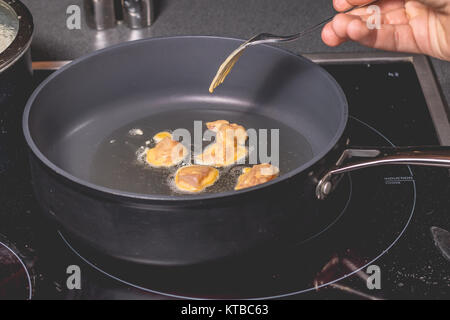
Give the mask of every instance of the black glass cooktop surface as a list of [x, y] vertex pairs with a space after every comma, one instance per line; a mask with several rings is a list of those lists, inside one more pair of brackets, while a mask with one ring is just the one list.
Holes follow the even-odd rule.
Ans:
[[[22, 139], [13, 132], [2, 132], [0, 158], [3, 164], [0, 172], [0, 297], [21, 298], [91, 299], [236, 298], [286, 298], [303, 299], [352, 298], [375, 299], [420, 298], [447, 298], [450, 294], [450, 233], [449, 199], [450, 187], [449, 171], [445, 169], [402, 166], [389, 166], [367, 169], [347, 175], [331, 198], [316, 207], [316, 214], [331, 217], [325, 227], [312, 233], [309, 240], [278, 250], [278, 254], [260, 252], [234, 260], [193, 268], [152, 268], [117, 261], [94, 252], [73, 240], [42, 217], [32, 191], [32, 185], [27, 166], [27, 152]], [[352, 146], [376, 146], [439, 145], [438, 132], [413, 65], [411, 61], [379, 61], [369, 62], [365, 61], [327, 62], [324, 66], [336, 79], [342, 87], [348, 99], [350, 110], [349, 128]], [[81, 271], [81, 289], [73, 288], [67, 280], [73, 270], [74, 265]], [[35, 73], [36, 85], [52, 72], [38, 69]], [[368, 278], [375, 274], [379, 275], [375, 282], [371, 277], [372, 289], [367, 286]]]

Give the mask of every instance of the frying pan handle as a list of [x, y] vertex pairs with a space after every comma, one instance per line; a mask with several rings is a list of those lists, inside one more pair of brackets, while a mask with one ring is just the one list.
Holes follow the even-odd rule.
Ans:
[[318, 199], [325, 199], [334, 189], [343, 173], [345, 173], [369, 167], [384, 165], [417, 165], [426, 166], [445, 167], [450, 168], [450, 146], [433, 146], [429, 147], [401, 147], [363, 148], [357, 147], [345, 150], [335, 166], [328, 170], [318, 184], [316, 188], [316, 195]]

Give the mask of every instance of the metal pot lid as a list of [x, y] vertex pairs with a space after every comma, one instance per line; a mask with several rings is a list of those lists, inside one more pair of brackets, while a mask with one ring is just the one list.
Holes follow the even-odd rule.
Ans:
[[33, 32], [33, 22], [32, 17], [29, 11], [22, 3], [17, 0], [0, 0], [0, 72], [4, 71], [21, 57], [26, 52], [30, 45]]

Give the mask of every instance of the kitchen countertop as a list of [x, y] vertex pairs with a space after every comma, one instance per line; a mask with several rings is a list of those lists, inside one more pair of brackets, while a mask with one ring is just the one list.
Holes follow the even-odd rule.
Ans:
[[[66, 26], [67, 16], [66, 11], [69, 5], [78, 5], [82, 7], [83, 0], [22, 0], [32, 12], [35, 21], [36, 31], [32, 45], [32, 55], [34, 61], [50, 60], [71, 60], [98, 49], [121, 42], [150, 37], [182, 35], [215, 35], [246, 39], [257, 33], [264, 32], [279, 34], [288, 34], [295, 33], [316, 23], [333, 14], [332, 1], [328, 0], [172, 0], [155, 0], [157, 18], [150, 28], [138, 30], [131, 30], [122, 24], [113, 29], [98, 32], [87, 28], [83, 12], [81, 30], [69, 30]], [[320, 30], [296, 42], [283, 45], [287, 49], [299, 54], [326, 52], [369, 52], [374, 50], [366, 48], [354, 43], [347, 43], [337, 48], [330, 48], [323, 44], [320, 37]], [[450, 101], [450, 62], [446, 62], [432, 59], [432, 63], [442, 91], [448, 105]]]

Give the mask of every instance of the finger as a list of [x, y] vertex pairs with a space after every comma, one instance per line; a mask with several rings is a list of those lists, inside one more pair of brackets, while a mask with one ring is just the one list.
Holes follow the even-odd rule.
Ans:
[[[379, 8], [381, 13], [385, 13], [399, 9], [403, 9], [405, 5], [404, 4], [404, 0], [391, 0], [387, 1], [379, 1], [373, 4]], [[368, 15], [376, 13], [374, 11], [370, 9], [370, 6], [366, 7], [360, 8], [356, 8], [350, 12], [350, 14], [355, 15]]]
[[354, 16], [347, 14], [342, 14], [342, 13], [336, 15], [331, 24], [333, 30], [338, 37], [342, 39], [347, 39], [349, 38], [347, 30], [348, 29], [348, 25], [354, 20], [358, 20], [362, 21], [360, 17]]
[[428, 7], [425, 5], [419, 2], [415, 1], [407, 1], [405, 4], [405, 10], [410, 20], [412, 20], [424, 14], [424, 12], [428, 12]]
[[366, 46], [384, 50], [396, 51], [419, 52], [411, 27], [408, 25], [398, 25], [382, 24], [379, 29], [370, 29], [367, 24], [360, 17], [347, 14], [338, 14], [330, 24], [337, 38], [340, 39], [341, 43], [350, 39]]
[[365, 23], [359, 19], [355, 19], [349, 23], [347, 27], [347, 32], [348, 38], [361, 44], [366, 46], [383, 50], [408, 52], [417, 53], [420, 51], [416, 43], [412, 29], [409, 25], [392, 25], [386, 24], [382, 25], [380, 29], [369, 29]]
[[[407, 24], [410, 22], [409, 21], [408, 17], [404, 8], [399, 8], [384, 13], [380, 15], [380, 24]], [[364, 21], [369, 21], [369, 19], [371, 23], [375, 23], [377, 19], [376, 18], [373, 14], [366, 14], [362, 15], [357, 15]], [[353, 12], [352, 15], [354, 15]]]
[[448, 13], [448, 7], [449, 3], [448, 0], [424, 0], [412, 1], [406, 0], [406, 2], [412, 2], [416, 4], [420, 4], [424, 6], [433, 8], [434, 10], [439, 11], [443, 13]]
[[367, 4], [371, 2], [371, 0], [333, 0], [333, 4], [335, 9], [340, 12], [348, 10], [355, 6], [358, 6]]
[[371, 34], [370, 30], [367, 26], [367, 24], [360, 19], [355, 18], [350, 21], [346, 27], [346, 33], [348, 38], [354, 41], [356, 41], [367, 46], [373, 47], [373, 37]]
[[[367, 24], [360, 20], [355, 19], [348, 24], [347, 29], [348, 38], [353, 41], [357, 42], [363, 45], [368, 47], [381, 49], [381, 47], [386, 45], [386, 43], [382, 43], [382, 40], [379, 39], [377, 30], [370, 30], [367, 26]], [[386, 50], [395, 50], [392, 48], [383, 48]]]
[[410, 23], [408, 17], [404, 8], [399, 8], [389, 11], [382, 15], [381, 23], [384, 24], [393, 24], [395, 25], [406, 24]]
[[338, 36], [337, 35], [333, 29], [332, 24], [331, 22], [326, 25], [325, 26], [322, 31], [322, 39], [325, 44], [329, 46], [334, 47], [338, 46], [346, 41], [346, 39], [343, 39]]
[[414, 32], [414, 36], [421, 52], [442, 59], [447, 60], [446, 54], [442, 51], [443, 47], [439, 42], [446, 37], [445, 36], [439, 37], [437, 32], [429, 32], [429, 29], [422, 27], [428, 25], [439, 25], [437, 18], [432, 15], [429, 15], [426, 7], [421, 3], [414, 1], [410, 2], [408, 1], [405, 5], [406, 13], [409, 18], [409, 24]]

